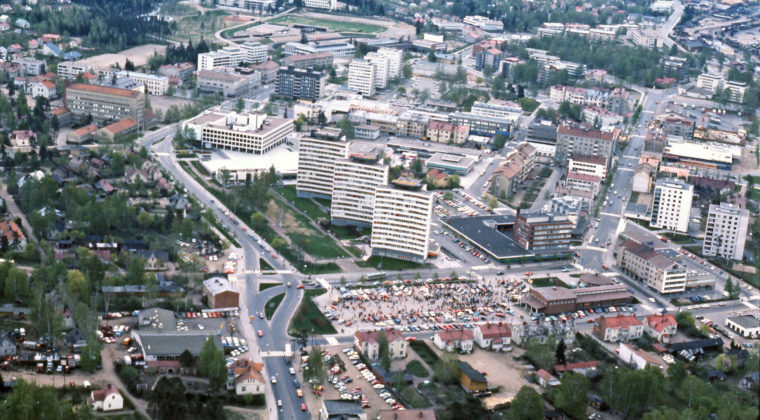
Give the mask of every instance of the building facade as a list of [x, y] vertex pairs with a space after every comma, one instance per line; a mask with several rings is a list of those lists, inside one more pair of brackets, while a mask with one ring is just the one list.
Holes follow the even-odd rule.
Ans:
[[347, 83], [348, 89], [355, 91], [360, 94], [366, 96], [371, 96], [375, 94], [377, 69], [374, 63], [370, 61], [361, 59], [353, 59], [349, 65], [348, 84]]
[[620, 134], [620, 129], [616, 127], [610, 130], [604, 131], [593, 128], [587, 125], [577, 125], [563, 124], [558, 127], [557, 136], [557, 146], [555, 154], [556, 161], [562, 165], [567, 165], [569, 157], [575, 154], [605, 158], [607, 168], [609, 166], [614, 150]]
[[709, 207], [708, 217], [705, 229], [705, 236], [702, 249], [704, 256], [711, 257], [717, 256], [726, 259], [739, 260], [743, 260], [744, 248], [748, 230], [749, 218], [749, 211], [746, 209], [742, 209], [730, 203], [723, 202], [718, 205], [712, 204]]
[[648, 246], [631, 240], [627, 240], [619, 246], [617, 254], [617, 265], [620, 270], [628, 274], [645, 285], [663, 294], [684, 292], [686, 285], [687, 271], [683, 266]]
[[542, 212], [539, 212], [530, 214], [522, 213], [516, 216], [513, 234], [513, 239], [517, 245], [527, 250], [534, 251], [543, 251], [561, 249], [568, 249], [572, 233], [574, 226], [567, 216], [558, 215]]
[[361, 227], [372, 227], [376, 190], [378, 186], [388, 184], [388, 166], [378, 163], [381, 151], [373, 145], [361, 144], [351, 144], [348, 159], [343, 159], [336, 161], [334, 169], [331, 209], [331, 223], [337, 225], [351, 225]]
[[652, 202], [651, 221], [650, 223], [652, 227], [663, 229], [667, 229], [679, 232], [687, 232], [694, 189], [693, 185], [686, 183], [682, 180], [658, 179], [655, 184]]
[[77, 83], [73, 83], [65, 89], [64, 105], [71, 113], [74, 118], [81, 121], [89, 115], [96, 124], [101, 125], [109, 124], [130, 117], [138, 122], [138, 130], [144, 130], [145, 94], [139, 91]]
[[372, 254], [376, 255], [421, 263], [428, 257], [433, 201], [433, 195], [424, 189], [420, 181], [403, 178], [399, 178], [390, 185], [379, 186], [376, 191], [371, 240]]
[[323, 96], [325, 81], [324, 76], [319, 72], [308, 69], [301, 69], [292, 67], [282, 67], [277, 71], [276, 86], [275, 91], [276, 95], [290, 99], [302, 100], [306, 100], [314, 102], [318, 100]]
[[338, 129], [323, 129], [315, 132], [308, 136], [301, 138], [299, 148], [299, 157], [296, 188], [298, 197], [316, 197], [330, 199], [332, 195], [335, 163], [347, 157], [350, 144]]
[[226, 112], [219, 110], [212, 110], [204, 113], [184, 123], [183, 127], [192, 129], [195, 135], [195, 140], [199, 141], [204, 148], [219, 148], [228, 150], [258, 154], [263, 154], [285, 142], [287, 138], [293, 131], [293, 120], [289, 118], [283, 118], [273, 117], [262, 114]]

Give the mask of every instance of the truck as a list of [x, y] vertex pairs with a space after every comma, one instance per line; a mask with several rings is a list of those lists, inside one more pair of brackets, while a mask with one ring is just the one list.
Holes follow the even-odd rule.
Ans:
[[292, 360], [293, 356], [293, 354], [291, 344], [286, 344], [285, 347], [285, 357], [288, 362]]

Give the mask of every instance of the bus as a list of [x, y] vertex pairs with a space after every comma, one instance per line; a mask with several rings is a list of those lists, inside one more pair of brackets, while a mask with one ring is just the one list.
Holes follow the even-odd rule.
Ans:
[[368, 280], [372, 281], [375, 280], [381, 280], [385, 279], [386, 275], [384, 272], [375, 272], [377, 273], [373, 273], [366, 276]]

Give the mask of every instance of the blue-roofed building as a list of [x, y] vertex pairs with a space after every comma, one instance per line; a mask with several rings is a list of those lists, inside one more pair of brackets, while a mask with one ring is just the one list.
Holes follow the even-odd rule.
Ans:
[[43, 45], [43, 54], [46, 55], [50, 55], [54, 56], [58, 58], [62, 58], [64, 53], [63, 52], [60, 47], [50, 42], [48, 42]]

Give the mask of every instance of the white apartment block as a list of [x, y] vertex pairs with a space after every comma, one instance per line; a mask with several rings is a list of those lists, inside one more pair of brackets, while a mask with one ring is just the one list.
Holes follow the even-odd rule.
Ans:
[[724, 81], [722, 76], [714, 74], [707, 73], [703, 73], [698, 76], [697, 83], [697, 88], [703, 89], [715, 94], [722, 89]]
[[724, 87], [729, 90], [730, 94], [730, 101], [737, 103], [743, 103], [744, 96], [748, 88], [747, 84], [743, 82], [733, 81], [728, 81]]
[[148, 94], [160, 96], [165, 94], [168, 90], [169, 84], [168, 77], [144, 73], [127, 71], [120, 71], [115, 73], [117, 77], [127, 77], [135, 81], [144, 85]]
[[474, 115], [501, 119], [509, 121], [516, 126], [520, 122], [523, 112], [519, 105], [506, 102], [502, 103], [494, 102], [488, 102], [476, 101], [471, 108], [471, 113]]
[[296, 188], [298, 197], [317, 197], [330, 199], [332, 195], [334, 172], [336, 162], [347, 157], [350, 144], [338, 129], [323, 129], [313, 135], [301, 138], [299, 146], [299, 155]]
[[658, 179], [655, 185], [652, 203], [652, 214], [650, 223], [652, 227], [670, 230], [687, 233], [694, 190], [693, 185], [686, 183], [682, 180]]
[[685, 290], [687, 270], [677, 262], [647, 246], [627, 239], [618, 249], [617, 260], [617, 265], [620, 270], [634, 278], [641, 281], [647, 286], [662, 294], [683, 292]]
[[723, 258], [735, 260], [742, 260], [748, 228], [749, 218], [749, 211], [738, 207], [729, 203], [724, 202], [719, 205], [711, 204], [709, 208], [708, 217], [705, 229], [705, 236], [703, 244], [703, 255], [711, 257], [716, 256]]
[[634, 44], [648, 48], [658, 48], [662, 47], [663, 43], [658, 32], [654, 30], [642, 29], [634, 29], [631, 33], [631, 38]]
[[226, 112], [218, 109], [206, 112], [184, 123], [183, 128], [191, 128], [195, 134], [195, 139], [200, 142], [204, 148], [218, 148], [235, 151], [263, 154], [285, 142], [287, 138], [293, 131], [293, 120], [289, 118], [283, 118], [273, 117], [262, 114]]
[[433, 203], [433, 195], [423, 189], [419, 181], [403, 178], [395, 180], [391, 185], [379, 186], [376, 190], [371, 239], [372, 255], [388, 257], [422, 263], [428, 257], [430, 231]]
[[376, 65], [367, 60], [359, 59], [353, 59], [349, 66], [348, 85], [348, 89], [353, 90], [364, 96], [373, 96], [375, 93], [375, 82], [377, 70]]
[[378, 49], [377, 53], [383, 56], [388, 58], [388, 78], [390, 79], [397, 78], [401, 77], [402, 73], [403, 61], [403, 51], [399, 49], [393, 48], [387, 48], [383, 47]]
[[340, 160], [335, 163], [331, 208], [331, 223], [339, 225], [349, 225], [363, 227], [372, 227], [376, 190], [378, 186], [388, 184], [388, 166], [380, 164], [358, 161], [350, 158]]
[[375, 52], [371, 52], [365, 55], [365, 60], [371, 62], [375, 67], [375, 74], [374, 81], [376, 89], [384, 89], [386, 88], [389, 76], [389, 62], [388, 58]]
[[58, 76], [66, 80], [74, 80], [79, 74], [91, 71], [91, 66], [82, 60], [77, 61], [66, 61], [60, 62], [57, 67]]
[[337, 7], [337, 0], [304, 0], [304, 6], [308, 8], [324, 9], [331, 10], [335, 10]]
[[503, 31], [503, 22], [489, 19], [483, 16], [468, 16], [463, 19], [463, 23], [476, 27], [488, 32], [495, 31]]
[[607, 159], [603, 157], [599, 157], [582, 155], [572, 155], [568, 161], [568, 171], [596, 176], [603, 180], [606, 178], [607, 172], [607, 164], [606, 166]]
[[229, 45], [219, 50], [206, 53], [202, 53], [198, 55], [198, 70], [212, 70], [219, 67], [235, 67], [242, 63], [253, 64], [263, 62], [268, 59], [267, 54], [268, 46], [255, 42], [245, 42], [244, 44], [233, 46]]

